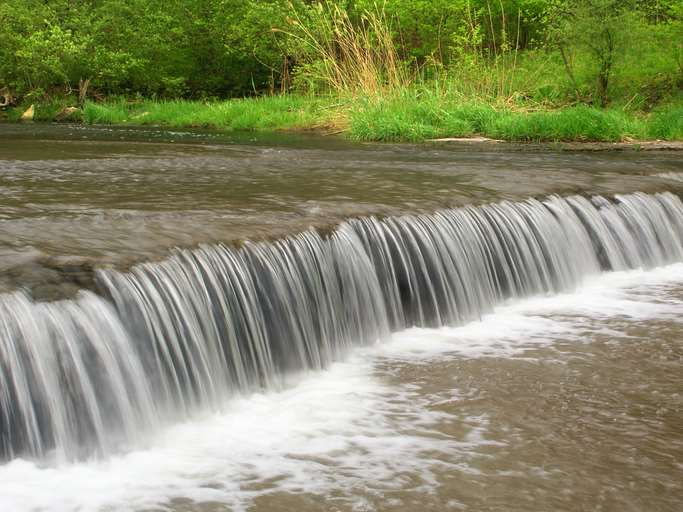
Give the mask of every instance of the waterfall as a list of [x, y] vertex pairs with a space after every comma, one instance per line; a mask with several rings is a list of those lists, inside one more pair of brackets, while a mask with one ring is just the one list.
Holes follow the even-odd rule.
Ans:
[[110, 453], [136, 445], [145, 433], [203, 410], [219, 410], [233, 395], [282, 385], [287, 376], [300, 371], [323, 369], [354, 346], [375, 343], [394, 331], [413, 326], [457, 325], [478, 319], [506, 299], [570, 291], [587, 277], [602, 271], [647, 268], [683, 260], [683, 202], [671, 193], [652, 195], [637, 193], [613, 198], [553, 197], [444, 210], [433, 214], [347, 220], [326, 237], [312, 230], [274, 242], [247, 243], [238, 248], [221, 245], [176, 250], [164, 261], [137, 265], [126, 273], [103, 268], [95, 275], [101, 294], [83, 291], [76, 299], [37, 304], [22, 292], [0, 295], [0, 459], [21, 456], [67, 460]]
[[131, 440], [155, 418], [155, 406], [141, 361], [130, 337], [113, 307], [101, 298], [89, 292], [83, 292], [77, 300], [43, 304], [31, 302], [25, 294], [20, 292], [0, 297], [0, 452], [5, 458], [24, 453], [39, 457], [52, 449], [60, 449], [62, 456], [77, 457], [93, 449], [106, 453]]

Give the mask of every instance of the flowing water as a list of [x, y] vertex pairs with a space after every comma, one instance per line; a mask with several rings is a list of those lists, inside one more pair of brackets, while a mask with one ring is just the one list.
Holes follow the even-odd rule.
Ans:
[[0, 179], [4, 294], [0, 299], [0, 510], [617, 510], [679, 510], [683, 502], [683, 350], [680, 314], [683, 300], [683, 207], [673, 175], [683, 171], [679, 153], [565, 153], [546, 148], [356, 145], [334, 139], [249, 140], [204, 133], [0, 126]]

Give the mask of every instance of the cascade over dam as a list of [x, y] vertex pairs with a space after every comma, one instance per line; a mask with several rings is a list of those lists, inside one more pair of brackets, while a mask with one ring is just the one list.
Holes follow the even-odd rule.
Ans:
[[237, 250], [222, 245], [176, 251], [167, 261], [138, 265], [129, 272], [98, 270], [97, 279], [106, 299], [85, 291], [77, 299], [45, 304], [34, 303], [21, 292], [0, 296], [0, 381], [3, 391], [0, 406], [2, 453], [5, 459], [20, 455], [42, 456], [55, 449], [60, 457], [74, 457], [92, 448], [106, 455], [148, 428], [203, 408], [219, 408], [232, 394], [278, 384], [286, 372], [324, 368], [355, 345], [377, 342], [391, 332], [412, 326], [433, 327], [473, 322], [507, 299], [570, 291], [587, 277], [602, 271], [649, 268], [683, 260], [683, 204], [677, 196], [666, 194], [617, 196], [613, 202], [598, 195], [591, 200], [576, 196], [446, 210], [433, 214], [382, 219], [363, 218], [346, 222], [326, 238], [312, 231], [271, 243], [254, 243]]
[[[70, 146], [64, 134], [14, 127], [12, 147], [0, 146], [0, 225], [6, 228], [0, 235], [0, 510], [170, 510], [174, 511], [273, 510], [570, 510], [603, 502], [606, 509], [674, 511], [683, 499], [683, 407], [681, 369], [683, 362], [683, 208], [679, 178], [683, 170], [677, 154], [567, 154], [540, 147], [518, 155], [512, 150], [453, 147], [356, 146], [348, 142], [223, 140], [211, 133], [161, 134], [155, 131], [116, 132], [85, 131], [87, 138]], [[44, 262], [86, 269], [88, 279], [67, 281]], [[121, 186], [109, 198], [101, 194], [102, 173]], [[47, 155], [31, 160], [27, 148], [40, 141]], [[322, 191], [315, 201], [304, 186], [308, 178]], [[355, 161], [352, 169], [334, 161], [347, 153]]]

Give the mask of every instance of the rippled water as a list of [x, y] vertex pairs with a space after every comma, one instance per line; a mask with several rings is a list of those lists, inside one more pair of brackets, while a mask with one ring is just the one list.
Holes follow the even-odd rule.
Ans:
[[210, 132], [167, 132], [155, 129], [105, 128], [53, 125], [0, 125], [0, 268], [3, 272], [0, 290], [31, 285], [40, 296], [55, 297], [89, 284], [89, 275], [78, 273], [92, 263], [126, 266], [133, 262], [165, 256], [171, 246], [278, 236], [314, 226], [327, 226], [350, 216], [428, 211], [441, 207], [506, 199], [522, 200], [528, 197], [586, 192], [607, 195], [618, 192], [675, 190], [683, 186], [652, 174], [683, 172], [680, 152], [564, 152], [547, 147], [517, 149], [507, 145], [432, 144], [419, 146], [351, 143], [338, 138], [294, 135], [222, 135]]
[[[574, 292], [505, 301], [476, 321], [458, 327], [401, 329], [382, 343], [355, 348], [342, 360], [322, 370], [286, 374], [281, 385], [271, 390], [233, 395], [222, 407], [204, 409], [177, 423], [169, 422], [115, 455], [68, 462], [45, 458], [15, 458], [0, 464], [0, 511], [19, 511], [318, 511], [647, 511], [678, 512], [683, 502], [683, 263], [663, 267], [590, 275]], [[0, 291], [22, 288], [39, 300], [68, 296], [83, 288], [94, 288], [92, 269], [164, 258], [172, 246], [194, 247], [197, 243], [276, 237], [313, 226], [330, 226], [350, 216], [432, 211], [441, 207], [554, 194], [612, 194], [637, 191], [679, 191], [683, 160], [678, 152], [570, 153], [543, 147], [447, 145], [402, 145], [354, 144], [339, 139], [293, 135], [261, 136], [134, 129], [0, 124]], [[81, 325], [50, 304], [20, 307], [52, 314], [55, 329], [65, 326], [82, 336], [86, 325], [108, 325], [95, 308]], [[72, 346], [67, 330], [61, 333], [66, 348]], [[63, 382], [65, 395], [75, 382]]]

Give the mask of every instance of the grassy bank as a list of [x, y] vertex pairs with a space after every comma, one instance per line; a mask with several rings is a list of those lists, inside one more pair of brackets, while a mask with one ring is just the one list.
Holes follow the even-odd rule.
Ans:
[[664, 105], [649, 113], [628, 111], [620, 108], [603, 109], [585, 105], [569, 106], [551, 109], [532, 105], [500, 105], [478, 102], [463, 102], [456, 99], [426, 95], [403, 94], [399, 97], [365, 102], [354, 106], [349, 113], [349, 136], [359, 140], [396, 141], [419, 141], [432, 138], [481, 136], [510, 141], [607, 141], [612, 142], [628, 140], [683, 140], [683, 102]]
[[[171, 127], [209, 127], [224, 130], [253, 130], [306, 129], [322, 128], [331, 123], [335, 114], [331, 102], [320, 98], [308, 98], [292, 95], [283, 95], [209, 102], [178, 100], [157, 101], [153, 100], [131, 101], [119, 98], [101, 102], [88, 101], [84, 105], [67, 116], [62, 115], [75, 101], [64, 98], [35, 105], [33, 120], [43, 122], [61, 121], [80, 122], [87, 124], [106, 124], [155, 125]], [[23, 105], [6, 111], [6, 121], [19, 121], [22, 113], [29, 105]]]
[[[683, 140], [683, 101], [663, 105], [649, 113], [628, 111], [621, 108], [604, 109], [583, 105], [554, 108], [544, 108], [537, 105], [513, 105], [471, 101], [423, 90], [409, 89], [387, 97], [358, 98], [318, 97], [286, 95], [215, 102], [171, 101], [129, 101], [87, 102], [83, 107], [63, 120], [97, 124], [157, 125], [176, 128], [205, 127], [229, 131], [316, 130], [341, 133], [350, 138], [362, 141], [418, 142], [432, 138], [481, 136], [510, 141], [585, 141], [662, 140]], [[57, 119], [65, 106], [62, 102], [35, 106], [35, 120], [50, 121]], [[8, 117], [17, 120], [22, 109], [15, 109]]]
[[[214, 24], [189, 22], [190, 5], [176, 12], [163, 3], [154, 3], [142, 13], [160, 42], [171, 33], [174, 40], [167, 46], [153, 45], [154, 53], [139, 52], [150, 48], [132, 41], [138, 32], [127, 32], [129, 40], [108, 40], [109, 31], [100, 30], [101, 22], [119, 19], [127, 31], [129, 16], [117, 10], [121, 2], [102, 2], [97, 10], [86, 2], [71, 2], [83, 8], [63, 11], [44, 7], [52, 31], [25, 38], [36, 30], [15, 31], [11, 24], [4, 25], [16, 47], [1, 60], [0, 104], [15, 106], [0, 115], [15, 121], [31, 103], [37, 104], [33, 120], [182, 127], [209, 127], [221, 130], [325, 130], [363, 141], [420, 141], [431, 138], [480, 136], [513, 141], [576, 141], [683, 140], [683, 9], [672, 1], [655, 8], [633, 0], [591, 0], [548, 2], [491, 2], [336, 0], [313, 2], [283, 0], [242, 2], [240, 15], [233, 19], [223, 9], [230, 3], [209, 1], [197, 12], [198, 20], [215, 15]], [[176, 43], [179, 33], [187, 36], [185, 47]], [[171, 22], [172, 27], [153, 25], [161, 19]], [[30, 3], [14, 2], [21, 13]], [[250, 99], [219, 99], [253, 94]], [[205, 39], [209, 26], [217, 31]], [[202, 102], [179, 98], [208, 98]]]
[[331, 125], [334, 112], [330, 107], [330, 102], [319, 98], [307, 98], [291, 95], [284, 95], [255, 98], [230, 100], [217, 102], [198, 102], [178, 100], [166, 101], [149, 101], [133, 102], [117, 101], [105, 103], [87, 102], [83, 109], [82, 117], [84, 122], [90, 124], [122, 124], [157, 125], [173, 127], [209, 127], [224, 130], [248, 130], [255, 131], [289, 129], [308, 129], [323, 128]]

